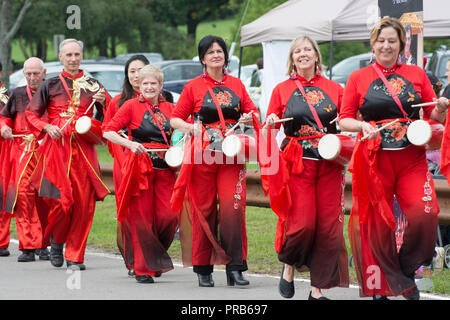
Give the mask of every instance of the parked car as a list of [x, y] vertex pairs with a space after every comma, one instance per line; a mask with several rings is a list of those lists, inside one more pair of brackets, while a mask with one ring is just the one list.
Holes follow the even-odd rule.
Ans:
[[439, 80], [439, 81], [443, 83], [443, 88], [447, 87], [448, 81], [446, 75], [445, 77], [447, 63], [450, 57], [450, 50], [448, 50], [446, 46], [442, 45], [440, 48], [433, 52], [432, 56], [428, 60], [427, 67], [426, 65], [426, 70], [434, 74]]
[[201, 64], [197, 61], [187, 60], [163, 60], [152, 64], [159, 67], [163, 71], [164, 75], [164, 84], [163, 88], [165, 90], [181, 94], [185, 84], [190, 80], [202, 74], [202, 68]]
[[142, 52], [138, 53], [132, 53], [122, 54], [115, 57], [114, 60], [117, 62], [124, 64], [134, 55], [138, 55], [139, 54], [143, 55], [148, 59], [150, 63], [157, 62], [165, 60], [164, 59], [161, 53], [149, 52]]

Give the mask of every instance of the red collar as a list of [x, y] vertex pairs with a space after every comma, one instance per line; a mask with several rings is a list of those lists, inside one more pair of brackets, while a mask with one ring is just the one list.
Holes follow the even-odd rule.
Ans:
[[65, 77], [70, 79], [75, 80], [82, 77], [84, 75], [84, 71], [80, 69], [79, 69], [78, 73], [74, 76], [73, 76], [69, 73], [64, 70], [62, 70], [61, 74]]
[[305, 78], [298, 74], [294, 75], [289, 79], [295, 80], [298, 79], [301, 83], [303, 85], [311, 85], [318, 81], [321, 77], [321, 75], [317, 74], [312, 78], [309, 80], [305, 79]]
[[211, 77], [209, 75], [206, 71], [202, 74], [202, 77], [213, 83], [215, 85], [221, 85], [225, 84], [225, 83], [227, 79], [227, 75], [225, 72], [224, 74], [221, 82], [217, 81]]
[[387, 68], [383, 66], [376, 61], [375, 60], [375, 65], [385, 74], [391, 74], [395, 72], [401, 65], [401, 63], [397, 63], [397, 61], [391, 68]]

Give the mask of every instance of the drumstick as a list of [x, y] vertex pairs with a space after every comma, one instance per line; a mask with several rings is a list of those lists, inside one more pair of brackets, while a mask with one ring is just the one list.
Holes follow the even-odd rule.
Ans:
[[25, 137], [28, 135], [22, 134], [14, 134], [10, 136], [13, 138], [18, 138]]
[[93, 99], [92, 103], [91, 103], [85, 112], [84, 115], [86, 115], [92, 107], [96, 101], [96, 99]]
[[[399, 121], [399, 119], [397, 119], [393, 121], [386, 124], [379, 128], [374, 131], [377, 132], [378, 132], [395, 123]], [[364, 136], [359, 140], [360, 142], [368, 138], [369, 136], [370, 135], [365, 135], [367, 136]]]
[[422, 107], [427, 106], [434, 105], [438, 103], [439, 102], [435, 101], [433, 102], [423, 103], [419, 104], [411, 105], [411, 107]]
[[66, 128], [66, 127], [73, 119], [75, 115], [74, 115], [72, 116], [71, 116], [67, 122], [63, 125], [63, 128], [62, 126], [60, 130], [62, 131], [61, 132]]
[[[225, 133], [225, 136], [229, 135], [229, 134], [235, 130], [237, 126], [241, 123], [241, 120], [238, 121], [238, 122]], [[249, 112], [248, 115], [252, 114], [253, 112], [253, 110]]]
[[157, 152], [168, 151], [168, 149], [164, 149], [162, 148], [160, 149], [145, 149], [146, 152]]
[[334, 118], [334, 119], [330, 121], [330, 124], [332, 124], [338, 120], [338, 117]]
[[293, 117], [289, 117], [291, 118], [286, 118], [275, 120], [274, 119], [274, 124], [276, 123], [280, 123], [290, 121], [294, 119]]
[[119, 130], [118, 133], [120, 135], [124, 138], [128, 139], [128, 136], [121, 130]]

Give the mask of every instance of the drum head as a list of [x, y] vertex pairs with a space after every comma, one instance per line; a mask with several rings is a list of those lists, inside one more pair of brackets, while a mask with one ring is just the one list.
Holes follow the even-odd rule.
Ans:
[[227, 157], [234, 157], [239, 154], [240, 150], [241, 152], [242, 145], [241, 141], [238, 136], [234, 135], [231, 135], [226, 137], [223, 141], [222, 146], [222, 150]]
[[91, 128], [92, 123], [90, 118], [87, 116], [82, 116], [77, 120], [75, 125], [75, 129], [78, 134], [83, 134], [88, 133]]
[[184, 151], [183, 153], [183, 148], [176, 146], [178, 147], [173, 147], [169, 148], [165, 155], [165, 160], [168, 165], [172, 167], [177, 167], [181, 166], [183, 159]]
[[333, 134], [328, 134], [324, 136], [319, 140], [318, 149], [318, 151], [321, 157], [326, 160], [333, 160], [339, 155], [341, 148], [341, 142], [339, 138], [335, 135]]
[[407, 132], [407, 137], [409, 141], [413, 144], [418, 146], [422, 146], [426, 144], [430, 140], [432, 133], [431, 127], [427, 121], [421, 120], [416, 120], [409, 125]]

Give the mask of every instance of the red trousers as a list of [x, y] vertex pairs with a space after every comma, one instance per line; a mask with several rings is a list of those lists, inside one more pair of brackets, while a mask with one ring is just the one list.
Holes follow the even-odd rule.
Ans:
[[[245, 166], [241, 164], [199, 164], [193, 166], [191, 177], [188, 187], [190, 200], [190, 210], [192, 214], [192, 263], [196, 272], [195, 266], [210, 266], [216, 264], [223, 264], [224, 262], [217, 259], [220, 255], [228, 258], [227, 268], [244, 271], [248, 269], [246, 264], [247, 254], [247, 240], [245, 224], [246, 191]], [[220, 235], [220, 243], [217, 239], [218, 230]], [[211, 267], [204, 273], [211, 273]], [[219, 209], [216, 207], [219, 202]]]
[[[175, 182], [175, 176], [172, 170], [168, 169], [163, 170], [153, 169], [153, 174], [149, 175], [148, 189], [140, 191], [138, 196], [132, 198], [127, 218], [124, 220], [129, 222], [131, 230], [134, 261], [134, 268], [136, 275], [145, 275], [156, 276], [173, 269], [173, 264], [167, 252], [172, 242], [178, 226], [178, 214], [173, 212], [170, 207], [170, 200]], [[124, 242], [124, 251], [127, 252], [127, 248], [128, 242]]]
[[43, 244], [44, 231], [47, 224], [47, 220], [48, 208], [44, 201], [38, 195], [37, 191], [31, 184], [29, 179], [35, 168], [37, 163], [36, 158], [32, 156], [22, 175], [18, 186], [10, 185], [10, 188], [17, 188], [17, 196], [13, 209], [14, 213], [5, 212], [0, 215], [0, 247], [4, 248], [8, 247], [10, 238], [9, 231], [11, 218], [15, 216], [16, 224], [16, 228], [19, 241], [19, 250], [28, 249], [34, 249], [46, 247], [49, 245], [48, 241]]
[[289, 186], [292, 197], [292, 206], [287, 220], [286, 241], [278, 257], [280, 261], [300, 269], [305, 265], [309, 268], [312, 286], [325, 289], [337, 286], [349, 286], [347, 254], [343, 234], [343, 213], [341, 201], [344, 187], [343, 182], [343, 167], [326, 160], [315, 160], [303, 159], [304, 171], [299, 175], [292, 175], [289, 182]]
[[364, 295], [371, 296], [376, 294], [389, 296], [402, 294], [409, 295], [415, 288], [414, 273], [417, 268], [430, 263], [433, 257], [437, 234], [438, 216], [439, 210], [432, 177], [428, 169], [424, 148], [414, 146], [410, 146], [405, 149], [396, 151], [388, 150], [379, 150], [379, 156], [377, 174], [383, 184], [387, 203], [393, 203], [394, 193], [407, 222], [401, 249], [397, 251], [395, 232], [385, 223], [380, 214], [370, 211], [368, 215], [368, 221], [364, 224], [359, 223], [358, 217], [352, 214], [349, 224], [349, 232], [359, 280]]
[[[74, 262], [80, 263], [84, 262], [84, 254], [89, 233], [92, 223], [96, 205], [95, 191], [88, 177], [83, 161], [85, 161], [78, 146], [73, 144], [71, 164], [69, 174], [74, 202], [68, 214], [58, 213], [57, 221], [51, 230], [51, 234], [55, 243], [60, 244], [65, 243], [65, 259]], [[50, 215], [55, 210], [61, 210], [61, 206], [52, 206]]]

